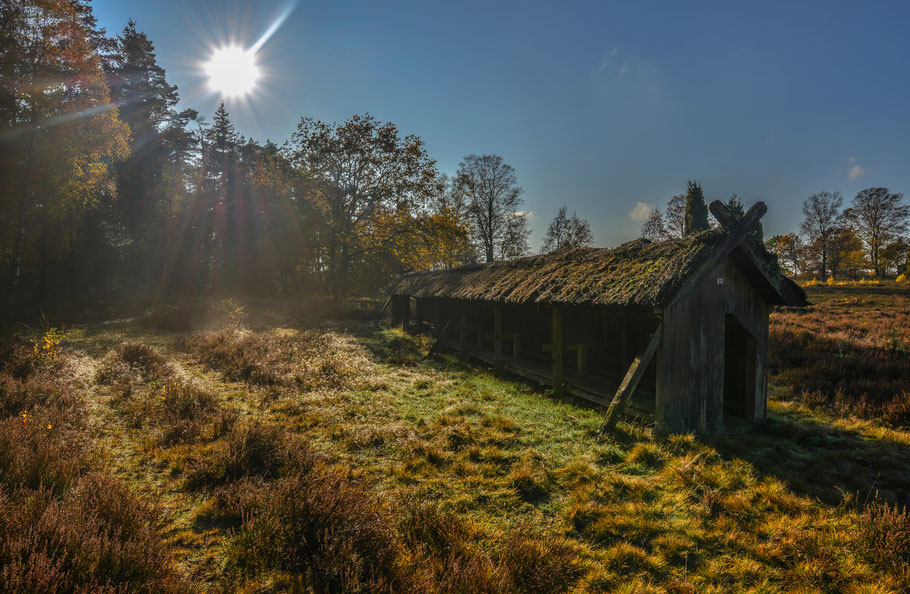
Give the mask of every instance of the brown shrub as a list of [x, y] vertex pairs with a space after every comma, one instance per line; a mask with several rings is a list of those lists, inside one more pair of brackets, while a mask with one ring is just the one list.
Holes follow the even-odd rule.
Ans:
[[140, 325], [147, 328], [177, 332], [188, 332], [202, 325], [208, 316], [210, 309], [199, 303], [176, 302], [178, 303], [160, 304], [154, 305], [147, 310], [140, 319]]
[[135, 381], [142, 383], [154, 380], [166, 380], [174, 376], [174, 370], [165, 357], [143, 343], [128, 342], [122, 344], [107, 354], [96, 375], [95, 379], [98, 384], [109, 385], [130, 381]]
[[214, 333], [201, 333], [182, 339], [179, 344], [181, 348], [191, 353], [207, 366], [220, 372], [229, 380], [264, 386], [293, 385], [307, 390], [342, 387], [351, 371], [350, 365], [332, 344], [325, 331], [309, 330], [295, 335], [263, 336], [247, 332], [226, 330]]
[[274, 385], [280, 382], [277, 357], [266, 341], [253, 334], [230, 331], [222, 331], [215, 333], [202, 333], [181, 340], [181, 347], [195, 355], [205, 365], [222, 372], [226, 379], [260, 385]]
[[121, 483], [98, 475], [85, 475], [72, 490], [60, 498], [47, 489], [0, 488], [0, 589], [5, 592], [100, 591], [133, 591], [140, 592], [185, 591], [187, 584], [180, 584], [170, 569], [169, 553], [154, 528], [154, 516]]
[[568, 592], [583, 574], [583, 570], [578, 563], [576, 552], [565, 540], [546, 536], [530, 536], [527, 530], [518, 529], [510, 532], [503, 541], [497, 553], [498, 562], [502, 579], [508, 583], [507, 591], [518, 591], [534, 593]]
[[891, 506], [885, 502], [874, 500], [865, 506], [860, 516], [858, 535], [858, 540], [862, 547], [864, 556], [879, 569], [890, 572], [910, 587], [910, 515], [905, 508], [899, 510], [897, 505]]
[[82, 400], [69, 386], [65, 386], [42, 373], [29, 376], [22, 380], [11, 373], [0, 372], [0, 418], [19, 414], [41, 408], [72, 411], [73, 416], [81, 416], [80, 412], [76, 410], [82, 407]]
[[215, 395], [190, 383], [175, 380], [162, 384], [156, 384], [141, 388], [136, 388], [128, 382], [117, 386], [111, 400], [112, 406], [122, 414], [130, 425], [136, 428], [147, 427], [155, 427], [160, 431], [156, 439], [163, 445], [191, 442], [199, 438], [206, 426], [210, 423], [214, 426], [213, 434], [219, 430], [218, 426], [228, 421], [220, 413], [220, 403]]
[[299, 575], [312, 591], [362, 592], [397, 591], [402, 589], [404, 581], [398, 561], [398, 549], [394, 532], [378, 501], [337, 472], [322, 468], [315, 471], [293, 474], [273, 484], [262, 486], [265, 495], [246, 495], [246, 501], [264, 500], [267, 504], [247, 513], [237, 535], [227, 549], [231, 566], [244, 575], [256, 575], [265, 570], [280, 570]]
[[829, 299], [810, 309], [775, 312], [771, 319], [769, 347], [770, 380], [779, 385], [787, 386], [809, 406], [827, 409], [837, 415], [881, 419], [892, 426], [906, 426], [910, 420], [910, 383], [910, 356], [904, 346], [910, 339], [904, 329], [910, 327], [910, 300], [894, 295], [890, 301], [864, 303], [854, 299]]
[[62, 426], [47, 419], [57, 419], [49, 411], [43, 410], [35, 414], [25, 414], [0, 421], [0, 483], [15, 485], [36, 489], [42, 486], [56, 493], [65, 491], [90, 467], [88, 453], [84, 443], [70, 432], [66, 432]]
[[303, 440], [289, 439], [278, 426], [255, 421], [235, 424], [223, 439], [206, 455], [190, 464], [188, 476], [189, 485], [196, 487], [206, 485], [220, 485], [246, 477], [276, 478], [282, 470], [291, 468], [304, 471], [315, 465], [315, 458]]

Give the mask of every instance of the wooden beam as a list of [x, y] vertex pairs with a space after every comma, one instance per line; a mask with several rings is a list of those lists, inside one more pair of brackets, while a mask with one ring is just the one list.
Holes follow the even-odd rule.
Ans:
[[496, 367], [501, 367], [503, 363], [502, 351], [503, 335], [503, 308], [502, 303], [494, 303], [494, 359]]
[[[760, 219], [767, 211], [766, 205], [762, 202], [757, 202], [749, 210], [744, 217], [735, 224], [728, 232], [727, 238], [718, 250], [693, 273], [689, 275], [676, 295], [670, 305], [674, 307], [682, 303], [702, 280], [710, 272], [739, 245], [748, 234], [755, 230]], [[713, 214], [715, 205], [720, 201], [716, 201], [711, 204]]]
[[651, 337], [644, 351], [634, 359], [615, 394], [606, 414], [604, 421], [600, 429], [601, 432], [612, 430], [615, 426], [620, 413], [627, 409], [630, 399], [661, 342], [663, 327], [662, 319]]
[[381, 309], [379, 313], [375, 322], [377, 324], [379, 324], [387, 308], [388, 308], [394, 297], [395, 296], [390, 296], [385, 303]]
[[442, 341], [451, 324], [452, 324], [452, 320], [450, 318], [445, 324], [441, 330], [437, 335], [436, 340], [423, 359], [425, 360], [435, 353], [437, 349], [442, 343]]
[[410, 301], [411, 297], [406, 295], [401, 297], [401, 314], [400, 312], [401, 320], [401, 326], [403, 330], [408, 330], [410, 323]]
[[[765, 277], [771, 286], [787, 304], [804, 302], [804, 296], [797, 294], [792, 285], [781, 275], [769, 275], [761, 263], [763, 259], [749, 242], [743, 242], [739, 247], [752, 261], [761, 274]], [[716, 199], [709, 207], [712, 213], [721, 225], [727, 229], [732, 229], [740, 219], [730, 211], [726, 204]]]
[[553, 386], [556, 391], [560, 393], [563, 380], [563, 349], [564, 311], [560, 305], [553, 305], [553, 324], [552, 357], [553, 355], [552, 378]]

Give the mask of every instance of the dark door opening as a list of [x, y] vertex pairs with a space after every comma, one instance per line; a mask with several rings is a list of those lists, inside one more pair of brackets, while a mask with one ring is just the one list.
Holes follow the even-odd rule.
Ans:
[[725, 319], [724, 390], [724, 416], [731, 416], [753, 420], [755, 407], [756, 353], [756, 341], [750, 332], [731, 314], [726, 314]]

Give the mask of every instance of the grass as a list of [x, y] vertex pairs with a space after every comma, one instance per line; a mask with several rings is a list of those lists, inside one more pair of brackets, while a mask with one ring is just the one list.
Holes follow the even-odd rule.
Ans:
[[772, 315], [770, 347], [771, 382], [778, 385], [777, 393], [780, 398], [798, 400], [815, 409], [825, 409], [842, 417], [852, 416], [880, 420], [894, 427], [910, 428], [910, 387], [907, 379], [910, 375], [910, 289], [900, 285], [857, 288], [806, 287], [813, 306], [806, 309], [777, 312]]
[[[110, 572], [133, 589], [172, 589], [192, 583], [202, 590], [280, 591], [517, 592], [903, 591], [908, 589], [910, 437], [905, 425], [879, 412], [812, 401], [808, 375], [801, 376], [790, 347], [809, 333], [817, 335], [802, 356], [824, 366], [834, 357], [819, 328], [831, 314], [830, 333], [845, 333], [852, 353], [867, 347], [876, 365], [896, 365], [885, 336], [853, 328], [863, 321], [883, 330], [888, 316], [900, 316], [904, 295], [821, 287], [809, 294], [818, 305], [812, 311], [774, 313], [774, 388], [781, 398], [771, 403], [770, 423], [745, 433], [708, 439], [690, 435], [656, 436], [647, 425], [623, 422], [607, 439], [596, 439], [603, 411], [445, 356], [423, 360], [428, 341], [353, 319], [329, 320], [319, 315], [270, 315], [263, 321], [252, 306], [240, 321], [226, 318], [222, 328], [162, 329], [140, 319], [70, 330], [56, 361], [35, 363], [29, 348], [9, 356], [0, 383], [9, 428], [0, 433], [1, 507], [18, 511], [23, 500], [10, 489], [65, 508], [81, 531], [57, 539], [119, 539], [127, 573], [117, 573], [98, 549], [84, 566]], [[61, 438], [21, 439], [15, 423], [38, 427], [50, 419]], [[830, 382], [849, 394], [861, 367], [842, 366]], [[35, 517], [18, 512], [13, 524], [0, 519], [0, 532], [39, 524]], [[68, 583], [91, 589], [98, 575], [76, 567]], [[16, 559], [0, 548], [0, 566], [26, 568], [21, 538]], [[88, 493], [108, 492], [115, 501], [85, 502]], [[900, 395], [908, 380], [887, 382]], [[89, 489], [92, 480], [115, 486]]]

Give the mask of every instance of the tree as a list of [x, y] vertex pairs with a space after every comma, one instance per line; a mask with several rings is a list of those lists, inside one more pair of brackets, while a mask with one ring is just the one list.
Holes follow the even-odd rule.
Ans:
[[541, 252], [545, 253], [560, 250], [569, 250], [590, 245], [594, 239], [588, 222], [583, 219], [579, 219], [575, 213], [569, 218], [566, 206], [562, 206], [553, 220], [548, 227]]
[[415, 136], [400, 137], [397, 127], [391, 122], [383, 123], [366, 114], [354, 116], [342, 124], [329, 124], [310, 118], [303, 118], [292, 138], [288, 149], [291, 162], [308, 187], [310, 196], [323, 209], [327, 231], [329, 265], [332, 275], [333, 292], [336, 301], [347, 294], [350, 266], [378, 246], [388, 244], [400, 234], [416, 232], [412, 217], [402, 216], [423, 207], [431, 195], [438, 191], [435, 161], [428, 157], [423, 141]]
[[868, 268], [869, 264], [862, 241], [854, 230], [848, 227], [841, 227], [830, 237], [829, 258], [830, 275], [836, 277], [845, 275], [855, 278]]
[[111, 101], [118, 106], [121, 119], [129, 125], [132, 135], [129, 158], [116, 166], [118, 199], [113, 206], [115, 215], [126, 230], [129, 245], [124, 246], [133, 277], [143, 272], [144, 264], [161, 266], [161, 252], [160, 235], [167, 222], [169, 207], [175, 191], [183, 193], [182, 189], [173, 183], [172, 176], [180, 170], [174, 167], [186, 156], [191, 140], [184, 131], [189, 114], [174, 111], [178, 98], [176, 87], [167, 83], [165, 70], [157, 63], [154, 45], [145, 34], [137, 30], [135, 21], [130, 20], [122, 32], [113, 42], [104, 63], [105, 77], [111, 90]]
[[910, 270], [910, 246], [906, 240], [902, 237], [880, 249], [880, 260], [884, 271], [887, 272], [890, 268], [897, 275]]
[[522, 188], [518, 186], [515, 170], [498, 155], [472, 155], [465, 157], [460, 164], [455, 178], [458, 189], [466, 198], [473, 227], [486, 261], [491, 263], [499, 253], [500, 258], [511, 255], [527, 252], [527, 218], [520, 212]]
[[113, 198], [116, 192], [110, 172], [110, 164], [127, 156], [129, 131], [110, 102], [108, 88], [103, 79], [99, 60], [75, 4], [62, 0], [48, 1], [20, 0], [2, 3], [0, 18], [0, 73], [4, 82], [0, 92], [0, 219], [5, 223], [0, 232], [12, 244], [8, 301], [12, 300], [21, 278], [23, 265], [29, 252], [43, 262], [63, 254], [72, 238], [79, 218], [101, 198]]
[[641, 230], [641, 237], [654, 241], [661, 241], [671, 237], [665, 224], [664, 217], [659, 209], [654, 209], [649, 213], [648, 217], [642, 225]]
[[776, 255], [781, 266], [791, 275], [797, 275], [801, 271], [803, 258], [802, 256], [804, 247], [799, 236], [794, 233], [790, 233], [785, 235], [774, 235], [765, 242], [766, 248], [771, 252]]
[[498, 260], [508, 260], [526, 255], [530, 249], [528, 240], [530, 234], [530, 230], [528, 226], [528, 213], [518, 211], [506, 216], [506, 223], [505, 232], [502, 240], [498, 247], [499, 249]]
[[890, 192], [887, 188], [876, 187], [862, 190], [857, 193], [845, 215], [854, 227], [867, 252], [870, 264], [876, 275], [880, 275], [883, 268], [880, 256], [881, 249], [907, 232], [910, 221], [910, 206], [903, 204], [903, 194]]
[[438, 180], [439, 191], [431, 198], [429, 213], [421, 220], [425, 241], [425, 250], [431, 254], [427, 268], [447, 268], [475, 261], [476, 257], [476, 248], [472, 240], [472, 229], [469, 209], [464, 196], [459, 190], [455, 181], [444, 174], [440, 174]]
[[668, 201], [665, 213], [665, 223], [667, 236], [671, 238], [680, 238], [684, 236], [685, 223], [686, 217], [686, 194], [676, 194]]
[[841, 210], [843, 199], [839, 192], [828, 192], [824, 191], [812, 195], [803, 202], [802, 209], [804, 218], [800, 225], [800, 230], [806, 237], [809, 247], [817, 251], [821, 277], [826, 280], [828, 272], [832, 238], [839, 232], [843, 222], [843, 214]]
[[707, 206], [702, 188], [697, 182], [689, 181], [686, 199], [684, 230], [683, 235], [686, 236], [692, 235], [710, 228], [708, 220], [708, 211]]

